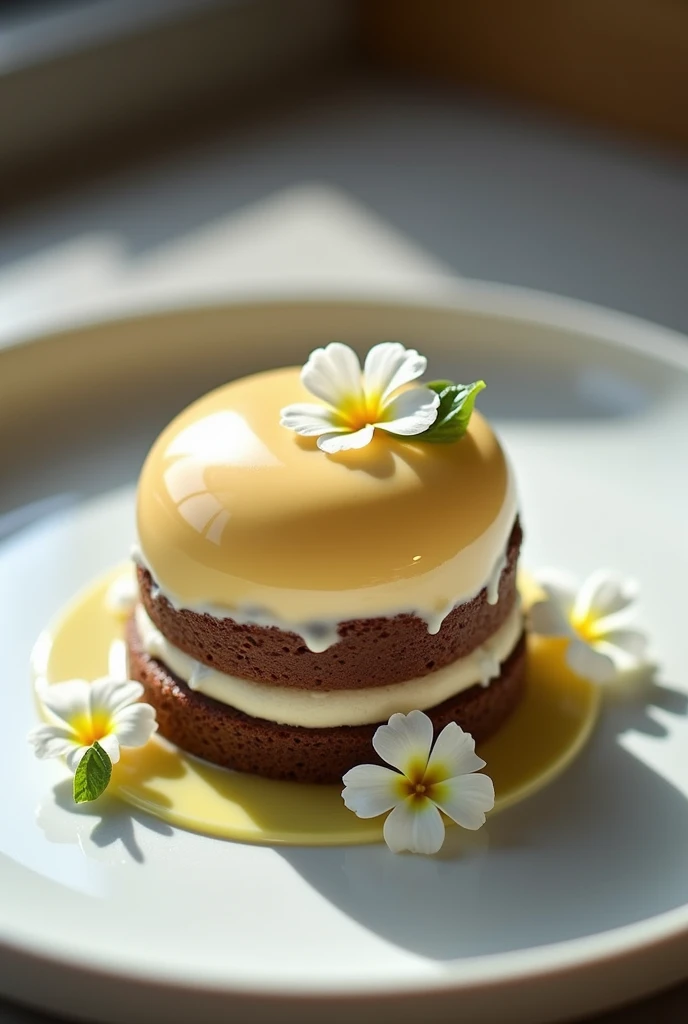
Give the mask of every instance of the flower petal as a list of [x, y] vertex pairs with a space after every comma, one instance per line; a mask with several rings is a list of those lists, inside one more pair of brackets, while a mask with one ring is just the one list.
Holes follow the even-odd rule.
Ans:
[[614, 629], [604, 633], [601, 637], [602, 644], [605, 648], [609, 646], [624, 654], [627, 658], [638, 661], [643, 661], [647, 657], [648, 639], [642, 631], [631, 629]]
[[334, 342], [312, 352], [301, 372], [301, 381], [310, 392], [336, 409], [345, 401], [358, 400], [363, 398], [363, 390], [360, 364], [357, 355], [350, 347], [339, 342]]
[[117, 679], [113, 677], [103, 677], [95, 680], [90, 686], [90, 708], [92, 714], [97, 711], [104, 711], [113, 716], [126, 707], [137, 702], [144, 693], [144, 687], [136, 681], [125, 679]]
[[113, 732], [102, 737], [97, 741], [101, 747], [109, 757], [111, 762], [114, 764], [118, 762], [120, 758], [120, 743], [116, 734]]
[[73, 747], [66, 753], [66, 762], [69, 769], [74, 774], [81, 760], [89, 748], [88, 746], [82, 745]]
[[379, 765], [365, 764], [354, 767], [343, 776], [344, 788], [342, 795], [346, 807], [362, 818], [372, 818], [388, 811], [402, 799], [399, 784], [404, 778], [396, 772]]
[[637, 596], [637, 587], [635, 583], [605, 570], [599, 570], [590, 575], [581, 587], [576, 599], [573, 615], [577, 621], [597, 620], [627, 609]]
[[296, 403], [282, 409], [280, 423], [283, 426], [303, 436], [318, 436], [324, 433], [347, 428], [339, 425], [339, 420], [335, 411], [326, 406], [308, 403]]
[[475, 830], [481, 827], [485, 822], [485, 814], [494, 807], [494, 785], [488, 776], [479, 773], [459, 776], [433, 785], [429, 795], [435, 803], [447, 816], [466, 829]]
[[357, 431], [348, 433], [344, 432], [333, 432], [321, 435], [317, 440], [317, 447], [329, 454], [335, 454], [342, 451], [364, 448], [372, 440], [374, 433], [374, 426], [369, 424]]
[[419, 781], [426, 768], [433, 739], [433, 727], [431, 719], [421, 711], [413, 710], [407, 715], [400, 713], [393, 714], [386, 725], [381, 725], [375, 732], [372, 742], [374, 749], [382, 759], [402, 772], [409, 778], [413, 779], [417, 776]]
[[421, 433], [434, 423], [437, 417], [437, 412], [440, 402], [439, 395], [428, 388], [419, 386], [406, 390], [390, 401], [383, 409], [383, 417], [375, 425], [391, 433], [403, 436], [409, 436]]
[[390, 849], [396, 853], [407, 850], [414, 853], [425, 854], [433, 854], [439, 851], [445, 839], [445, 827], [438, 809], [430, 799], [410, 796], [394, 808], [386, 819], [383, 830], [384, 839]]
[[155, 709], [147, 703], [136, 703], [123, 709], [116, 714], [113, 721], [113, 731], [121, 745], [125, 747], [139, 747], [146, 744], [157, 728], [156, 715]]
[[364, 367], [364, 384], [366, 396], [384, 401], [390, 394], [403, 385], [417, 379], [425, 372], [428, 360], [413, 349], [407, 349], [399, 342], [386, 342], [374, 346], [367, 354]]
[[73, 730], [59, 726], [41, 725], [31, 730], [26, 739], [33, 745], [36, 756], [41, 759], [53, 758], [63, 756], [79, 745]]
[[528, 621], [532, 632], [544, 637], [573, 637], [575, 633], [568, 617], [573, 604], [572, 595], [568, 595], [572, 598], [565, 597], [565, 608], [556, 597], [549, 596], [543, 601], [536, 601], [530, 608], [528, 612]]
[[46, 687], [41, 696], [42, 702], [48, 711], [63, 722], [70, 726], [73, 719], [90, 715], [90, 684], [84, 680], [75, 679]]
[[575, 636], [574, 631], [565, 613], [557, 602], [549, 598], [546, 600], [535, 603], [530, 609], [528, 614], [531, 632], [543, 636], [563, 637], [568, 636]]
[[612, 681], [616, 674], [616, 668], [611, 658], [607, 655], [595, 649], [580, 639], [573, 639], [568, 646], [566, 653], [566, 661], [569, 666], [577, 675], [596, 683], [604, 683]]
[[441, 781], [478, 771], [485, 766], [485, 761], [475, 753], [475, 743], [473, 737], [459, 727], [457, 723], [451, 721], [442, 730], [436, 740], [428, 761], [425, 778], [429, 781]]
[[548, 569], [536, 574], [536, 581], [545, 593], [547, 599], [557, 605], [566, 620], [571, 621], [576, 595], [576, 581], [567, 573], [552, 569]]

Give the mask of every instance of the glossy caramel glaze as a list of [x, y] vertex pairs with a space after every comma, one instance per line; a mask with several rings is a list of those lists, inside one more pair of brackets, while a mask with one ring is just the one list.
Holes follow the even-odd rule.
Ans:
[[505, 550], [516, 512], [516, 497], [509, 467], [492, 429], [477, 412], [465, 438], [447, 445], [398, 440], [379, 432], [367, 448], [329, 456], [318, 449], [314, 439], [301, 438], [279, 424], [280, 408], [290, 403], [310, 400], [295, 367], [244, 378], [208, 394], [179, 415], [158, 438], [147, 459], [140, 478], [137, 515], [141, 558], [162, 591], [176, 605], [266, 624], [298, 625], [309, 622], [415, 611], [437, 625], [455, 603], [471, 598], [485, 585]]

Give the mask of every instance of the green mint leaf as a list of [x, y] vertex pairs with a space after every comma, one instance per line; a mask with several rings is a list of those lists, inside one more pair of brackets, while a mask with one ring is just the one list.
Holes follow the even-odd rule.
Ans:
[[77, 768], [74, 779], [74, 800], [77, 804], [95, 800], [105, 791], [110, 781], [112, 772], [112, 763], [110, 757], [96, 740], [82, 758]]
[[442, 380], [428, 383], [427, 386], [441, 397], [436, 420], [426, 431], [414, 436], [412, 440], [433, 443], [452, 443], [465, 436], [478, 394], [487, 386], [482, 380], [467, 385], [455, 384], [450, 381]]

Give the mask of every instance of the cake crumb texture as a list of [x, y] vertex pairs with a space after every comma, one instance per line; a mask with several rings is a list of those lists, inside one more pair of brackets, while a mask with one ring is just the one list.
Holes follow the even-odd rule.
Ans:
[[[383, 763], [372, 748], [372, 737], [379, 724], [312, 729], [278, 724], [252, 717], [192, 690], [158, 661], [143, 652], [133, 617], [126, 626], [130, 677], [140, 681], [145, 689], [145, 700], [155, 707], [161, 735], [189, 753], [223, 767], [275, 779], [312, 783], [336, 783], [353, 766], [363, 763]], [[455, 721], [479, 743], [488, 738], [504, 723], [520, 701], [525, 684], [526, 642], [525, 633], [508, 659], [502, 664], [500, 675], [487, 687], [475, 686], [424, 712], [431, 718], [436, 734], [449, 722]]]
[[221, 672], [248, 680], [306, 689], [347, 690], [386, 685], [424, 676], [469, 654], [488, 640], [506, 621], [517, 597], [516, 582], [518, 558], [523, 536], [517, 519], [508, 542], [507, 564], [500, 577], [498, 602], [490, 605], [485, 588], [472, 600], [456, 607], [445, 618], [438, 633], [431, 635], [425, 621], [411, 614], [403, 614], [390, 618], [370, 618], [346, 621], [339, 625], [339, 641], [323, 652], [315, 653], [309, 650], [301, 636], [278, 628], [236, 623], [230, 618], [220, 619], [188, 610], [176, 610], [164, 596], [157, 594], [150, 573], [138, 566], [138, 578], [141, 600], [150, 619], [171, 643], [195, 659]]

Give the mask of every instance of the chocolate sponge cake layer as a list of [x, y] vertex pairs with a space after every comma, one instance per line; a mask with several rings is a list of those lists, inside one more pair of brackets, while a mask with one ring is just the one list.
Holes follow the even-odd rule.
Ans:
[[139, 566], [138, 577], [141, 599], [150, 618], [170, 642], [197, 660], [227, 674], [246, 679], [305, 689], [355, 689], [385, 685], [423, 676], [469, 654], [493, 635], [506, 620], [516, 601], [516, 569], [523, 534], [517, 520], [509, 541], [506, 566], [500, 577], [498, 603], [489, 605], [485, 588], [472, 600], [453, 609], [445, 619], [437, 635], [429, 633], [426, 622], [410, 614], [346, 621], [339, 625], [339, 641], [320, 654], [311, 652], [297, 634], [270, 627], [238, 623], [187, 610], [176, 610], [162, 595], [157, 595], [150, 574]]
[[[223, 767], [276, 779], [320, 783], [338, 782], [347, 770], [358, 763], [381, 763], [371, 744], [377, 725], [312, 729], [282, 725], [251, 717], [233, 708], [191, 690], [162, 664], [143, 651], [133, 618], [126, 626], [130, 677], [140, 681], [145, 689], [145, 699], [156, 708], [160, 734], [186, 751]], [[503, 724], [519, 702], [525, 685], [525, 634], [508, 659], [502, 664], [500, 675], [485, 688], [477, 685], [427, 711], [437, 732], [454, 720], [479, 742], [489, 737]]]

